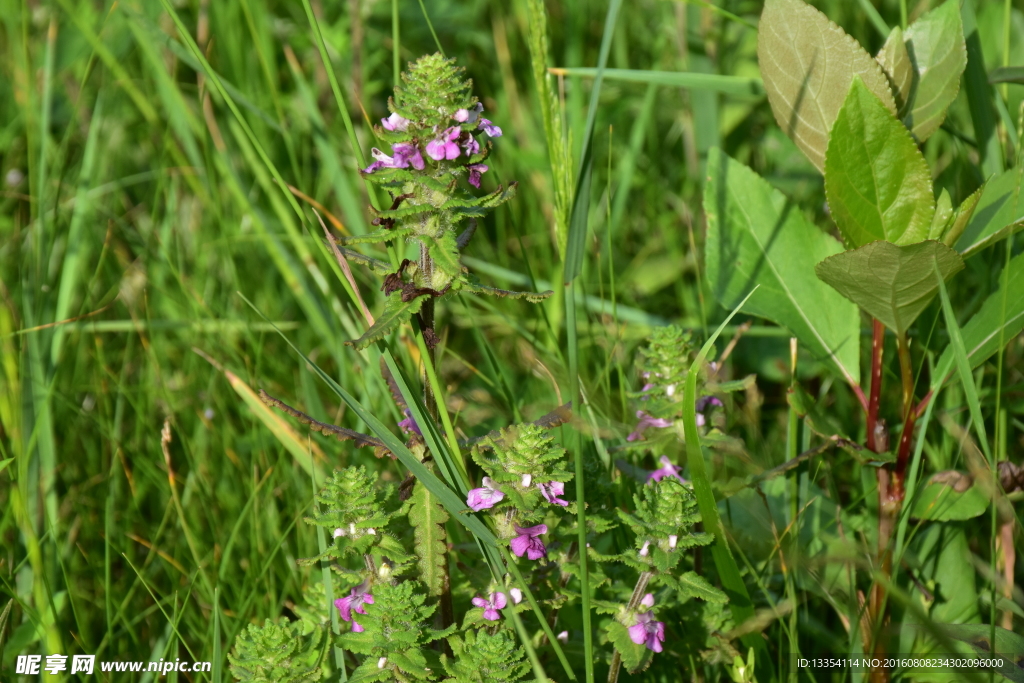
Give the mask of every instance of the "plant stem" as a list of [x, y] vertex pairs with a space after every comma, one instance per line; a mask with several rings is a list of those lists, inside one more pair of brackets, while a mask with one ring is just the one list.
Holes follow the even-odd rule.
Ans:
[[[873, 452], [878, 453], [887, 450], [884, 426], [878, 419], [882, 379], [882, 363], [884, 346], [885, 328], [879, 320], [873, 318], [870, 389], [867, 422], [867, 448]], [[890, 497], [891, 473], [887, 467], [877, 468], [878, 496], [878, 561], [883, 574], [888, 578], [891, 568], [891, 556], [888, 551], [889, 541], [892, 534], [895, 517], [891, 513]], [[873, 628], [865, 628], [862, 633], [865, 652], [872, 652], [875, 656], [884, 655], [885, 649], [884, 639], [876, 636], [884, 618], [885, 589], [881, 582], [876, 581], [871, 585], [868, 609], [868, 620]], [[887, 683], [889, 679], [888, 671], [884, 666], [871, 669], [870, 677], [871, 683]]]
[[879, 441], [880, 433], [878, 418], [882, 378], [882, 361], [884, 345], [884, 326], [879, 320], [873, 319], [872, 356], [867, 422], [867, 448], [876, 453], [880, 452], [881, 445]]
[[[627, 606], [626, 610], [635, 610], [639, 605], [650, 579], [653, 577], [653, 572], [643, 571], [639, 577]], [[608, 677], [608, 683], [617, 683], [621, 664], [621, 655], [616, 648], [612, 659]]]

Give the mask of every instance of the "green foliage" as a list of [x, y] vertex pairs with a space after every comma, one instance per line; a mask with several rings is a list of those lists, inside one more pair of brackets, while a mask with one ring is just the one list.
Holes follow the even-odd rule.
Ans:
[[379, 680], [389, 679], [401, 681], [428, 680], [433, 678], [433, 671], [439, 670], [436, 654], [426, 646], [435, 641], [447, 637], [455, 628], [437, 631], [427, 625], [437, 606], [426, 604], [426, 596], [420, 591], [421, 585], [413, 580], [394, 584], [385, 581], [373, 585], [374, 602], [365, 615], [359, 615], [359, 623], [366, 629], [361, 632], [348, 632], [339, 639], [346, 649], [366, 656], [364, 662], [353, 674], [352, 679]]
[[718, 150], [711, 150], [708, 165], [708, 179], [704, 194], [704, 207], [708, 220], [706, 267], [708, 281], [715, 296], [724, 307], [732, 309], [758, 284], [757, 289], [744, 306], [745, 312], [767, 318], [788, 328], [817, 358], [826, 359], [850, 383], [858, 383], [860, 374], [859, 329], [856, 307], [814, 276], [814, 264], [841, 251], [840, 244], [810, 223], [786, 198], [755, 173]]
[[423, 485], [417, 485], [409, 501], [408, 514], [409, 522], [415, 530], [414, 537], [415, 554], [420, 579], [425, 586], [429, 595], [438, 596], [449, 590], [446, 549], [447, 534], [444, 526], [450, 516], [431, 493]]
[[884, 241], [872, 242], [856, 249], [835, 255], [818, 264], [815, 268], [818, 277], [898, 334], [904, 334], [934, 298], [938, 290], [934, 271], [937, 266], [945, 281], [964, 268], [963, 260], [956, 252], [939, 242], [930, 240], [903, 246]]
[[508, 631], [499, 630], [492, 634], [482, 631], [468, 630], [463, 636], [455, 635], [449, 637], [448, 642], [452, 649], [453, 657], [442, 656], [442, 664], [448, 677], [444, 683], [514, 683], [522, 680], [529, 669], [522, 650]]
[[355, 340], [345, 342], [357, 349], [362, 349], [394, 332], [404, 323], [409, 321], [422, 307], [428, 295], [415, 296], [408, 301], [404, 301], [400, 292], [396, 292], [387, 298], [383, 312], [375, 320], [373, 325], [367, 329], [365, 333]]
[[[364, 466], [338, 469], [316, 496], [317, 509], [312, 517], [306, 518], [306, 522], [326, 529], [334, 538], [334, 543], [327, 553], [330, 557], [340, 557], [351, 554], [361, 555], [370, 552], [371, 548], [379, 547], [384, 550], [397, 550], [401, 547], [384, 531], [393, 514], [384, 508], [390, 491], [379, 486], [377, 475], [369, 473]], [[317, 557], [308, 562], [321, 559]]]
[[856, 76], [842, 107], [838, 113], [830, 135], [825, 158], [825, 187], [830, 209], [848, 247], [855, 248], [876, 240], [885, 240], [900, 245], [916, 243], [927, 237], [935, 210], [930, 173], [926, 161], [906, 129]]
[[529, 512], [538, 506], [542, 499], [537, 484], [555, 482], [569, 483], [575, 475], [569, 469], [565, 449], [557, 445], [549, 431], [537, 425], [528, 423], [513, 425], [503, 429], [496, 435], [488, 435], [472, 452], [473, 459], [494, 481], [501, 484], [509, 502], [529, 516]]
[[625, 553], [621, 557], [624, 562], [642, 571], [671, 572], [683, 556], [683, 551], [692, 547], [710, 544], [714, 539], [710, 534], [692, 531], [693, 525], [700, 521], [700, 514], [697, 510], [697, 502], [691, 489], [672, 477], [666, 477], [659, 481], [647, 483], [633, 498], [636, 509], [632, 514], [618, 509], [618, 515], [635, 534], [634, 543], [638, 553]]
[[318, 665], [323, 650], [319, 647], [323, 632], [315, 629], [309, 637], [299, 634], [296, 622], [279, 626], [268, 619], [262, 627], [250, 623], [237, 637], [232, 651], [228, 656], [232, 675], [243, 683], [298, 683], [321, 680], [321, 671]]
[[956, 248], [967, 258], [1024, 227], [1024, 206], [1020, 199], [1020, 192], [1024, 175], [1024, 166], [1017, 166], [991, 178], [979, 190], [980, 194], [976, 206], [959, 239], [956, 243]]
[[817, 168], [824, 171], [829, 134], [854, 80], [857, 76], [894, 116], [896, 109], [888, 80], [875, 60], [852, 38], [823, 14], [801, 0], [766, 0], [758, 31], [758, 58], [769, 101], [778, 124]]
[[[962, 490], [944, 481], [931, 481], [921, 488], [913, 503], [910, 514], [915, 518], [939, 522], [946, 521], [963, 521], [977, 517], [987, 511], [990, 501], [978, 485], [971, 485], [970, 478], [966, 477], [967, 488]], [[965, 476], [961, 474], [961, 479]]]
[[913, 68], [910, 93], [899, 113], [906, 126], [919, 142], [924, 142], [939, 129], [958, 93], [961, 76], [968, 61], [958, 0], [947, 0], [943, 4], [921, 16], [907, 28], [904, 37], [906, 51]]
[[621, 657], [623, 666], [632, 674], [642, 671], [652, 663], [653, 653], [645, 647], [644, 643], [638, 644], [634, 643], [629, 635], [628, 628], [617, 621], [611, 621], [607, 626], [606, 631], [609, 642], [613, 645]]

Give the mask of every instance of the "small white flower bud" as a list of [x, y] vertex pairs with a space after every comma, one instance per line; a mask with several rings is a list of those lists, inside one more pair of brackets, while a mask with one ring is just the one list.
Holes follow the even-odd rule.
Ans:
[[379, 669], [383, 669], [386, 664], [388, 658], [384, 657], [380, 657], [377, 664], [378, 668]]
[[368, 529], [367, 529], [366, 533], [370, 535], [376, 535], [376, 532], [374, 528], [370, 528]]
[[356, 528], [354, 523], [350, 523], [349, 529], [349, 533], [354, 536], [356, 533]]
[[522, 475], [522, 480], [521, 484], [523, 488], [530, 488], [532, 481], [532, 476], [533, 475], [529, 474]]
[[649, 553], [649, 549], [650, 541], [645, 541], [641, 549], [638, 554], [642, 557], [646, 557]]
[[568, 642], [569, 635], [567, 631], [561, 631], [555, 638], [564, 644]]
[[641, 605], [650, 609], [654, 604], [654, 597], [652, 593], [647, 593], [640, 602]]
[[666, 386], [666, 395], [670, 397], [674, 395], [676, 388], [675, 384], [670, 384]]
[[333, 533], [333, 537], [336, 538], [346, 536], [346, 534], [345, 530], [341, 528], [336, 528]]
[[675, 549], [677, 545], [678, 539], [678, 535], [670, 535], [668, 539], [670, 549]]
[[516, 588], [510, 588], [509, 592], [511, 596], [513, 604], [518, 604], [522, 601], [523, 597], [521, 589]]

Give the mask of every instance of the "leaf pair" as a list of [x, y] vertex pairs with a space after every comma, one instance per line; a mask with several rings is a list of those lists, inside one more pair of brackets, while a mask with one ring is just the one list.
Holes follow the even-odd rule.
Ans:
[[892, 115], [898, 115], [919, 141], [923, 141], [938, 129], [957, 94], [960, 76], [966, 64], [966, 54], [962, 23], [957, 2], [950, 0], [923, 16], [904, 32], [895, 28], [875, 60], [852, 38], [820, 12], [801, 0], [767, 0], [761, 17], [758, 39], [758, 57], [766, 91], [777, 122], [818, 169], [823, 171], [830, 133], [855, 77], [859, 77], [868, 91], [876, 97]]

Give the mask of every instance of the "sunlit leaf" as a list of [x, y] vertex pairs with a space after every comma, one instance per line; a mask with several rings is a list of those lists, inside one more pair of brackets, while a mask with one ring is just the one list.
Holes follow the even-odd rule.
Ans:
[[906, 129], [866, 87], [861, 80], [855, 78], [849, 93], [832, 129], [825, 161], [825, 188], [830, 210], [848, 246], [858, 247], [876, 240], [884, 240], [899, 244], [919, 242], [927, 237], [935, 210], [930, 171], [926, 161]]
[[956, 252], [939, 242], [930, 240], [911, 245], [899, 246], [883, 241], [876, 241], [854, 250], [841, 253], [824, 260], [815, 267], [818, 277], [898, 334], [905, 332], [938, 292], [934, 271], [936, 263], [945, 280], [964, 268], [963, 260]]
[[744, 307], [745, 312], [766, 318], [786, 327], [817, 357], [827, 361], [851, 384], [859, 382], [859, 318], [856, 306], [815, 277], [815, 264], [841, 251], [841, 244], [812, 224], [779, 192], [746, 166], [714, 148], [709, 154], [704, 203], [708, 224], [706, 255], [707, 278], [714, 295], [725, 308], [732, 308], [756, 285], [761, 285]]
[[876, 56], [878, 61], [890, 82], [899, 115], [903, 116], [911, 96], [914, 77], [914, 68], [906, 46], [904, 35], [900, 26], [894, 26], [891, 31], [885, 43]]
[[956, 249], [966, 258], [974, 254], [1004, 237], [1011, 229], [1014, 233], [1024, 227], [1024, 207], [1020, 201], [1020, 192], [1024, 171], [1024, 166], [1018, 166], [993, 177], [985, 184], [972, 215], [956, 244]]
[[758, 40], [758, 57], [765, 88], [776, 120], [781, 127], [819, 170], [824, 170], [824, 160], [830, 130], [850, 88], [854, 76], [860, 76], [869, 90], [877, 96], [895, 116], [896, 107], [889, 83], [879, 64], [852, 38], [823, 14], [801, 0], [767, 0], [759, 25]]
[[918, 141], [922, 142], [931, 136], [940, 126], [945, 118], [947, 109], [957, 97], [961, 77], [967, 62], [963, 25], [958, 0], [947, 0], [944, 4], [920, 17], [905, 32], [906, 48], [914, 67], [915, 74], [912, 91], [906, 111], [901, 113], [904, 122]]

